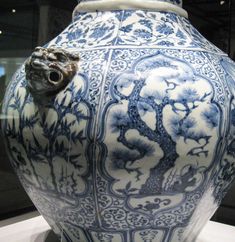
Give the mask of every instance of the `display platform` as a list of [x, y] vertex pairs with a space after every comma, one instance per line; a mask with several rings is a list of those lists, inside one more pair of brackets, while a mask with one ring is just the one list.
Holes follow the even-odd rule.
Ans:
[[[33, 212], [35, 213], [30, 213], [25, 215], [3, 221], [0, 221], [0, 241], [3, 242], [60, 242], [55, 236], [51, 230], [49, 226], [42, 216], [39, 216], [37, 212]], [[203, 230], [196, 242], [235, 242], [235, 227], [210, 221]]]

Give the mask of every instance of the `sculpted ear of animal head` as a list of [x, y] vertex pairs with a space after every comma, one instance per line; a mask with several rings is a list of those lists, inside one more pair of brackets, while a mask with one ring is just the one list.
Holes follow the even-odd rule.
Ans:
[[70, 52], [63, 49], [52, 46], [48, 48], [36, 47], [35, 50], [25, 63], [26, 78], [28, 82], [28, 88], [30, 92], [35, 98], [48, 97], [52, 97], [64, 89], [73, 78], [78, 70], [79, 54]]

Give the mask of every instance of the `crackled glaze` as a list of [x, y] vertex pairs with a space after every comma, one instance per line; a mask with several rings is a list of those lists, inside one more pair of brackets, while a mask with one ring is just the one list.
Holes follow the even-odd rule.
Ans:
[[186, 19], [174, 13], [139, 10], [117, 10], [80, 13], [75, 11], [73, 22], [57, 37], [49, 43], [47, 47], [59, 47], [71, 52], [79, 53], [79, 70], [73, 80], [51, 100], [43, 104], [38, 104], [27, 90], [27, 84], [24, 67], [18, 70], [8, 88], [4, 104], [4, 113], [9, 117], [2, 125], [12, 163], [23, 185], [40, 212], [47, 220], [57, 234], [66, 241], [83, 242], [194, 242], [202, 228], [212, 215], [232, 182], [235, 174], [234, 150], [235, 134], [235, 65], [226, 55], [204, 38], [199, 33]]

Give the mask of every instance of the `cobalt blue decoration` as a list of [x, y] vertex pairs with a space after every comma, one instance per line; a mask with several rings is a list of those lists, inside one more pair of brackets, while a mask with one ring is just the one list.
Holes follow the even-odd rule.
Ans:
[[[72, 23], [57, 37], [48, 44], [46, 48], [63, 49], [68, 53], [76, 54], [78, 69], [74, 75], [47, 98], [43, 96], [49, 84], [38, 78], [39, 84], [35, 83], [32, 88], [42, 88], [43, 92], [39, 99], [28, 87], [30, 80], [27, 80], [24, 66], [17, 71], [7, 90], [3, 111], [8, 118], [1, 123], [12, 164], [25, 189], [40, 212], [51, 226], [57, 235], [66, 241], [79, 242], [190, 242], [195, 241], [200, 231], [216, 210], [235, 177], [235, 65], [228, 56], [204, 38], [189, 22], [184, 11], [180, 7], [182, 1], [144, 1], [142, 9], [140, 1], [131, 0], [125, 5], [121, 5], [119, 0], [112, 6], [109, 0], [101, 1], [82, 1], [74, 11]], [[46, 71], [59, 60], [46, 55], [46, 64], [41, 64]], [[104, 2], [109, 10], [99, 10]]]

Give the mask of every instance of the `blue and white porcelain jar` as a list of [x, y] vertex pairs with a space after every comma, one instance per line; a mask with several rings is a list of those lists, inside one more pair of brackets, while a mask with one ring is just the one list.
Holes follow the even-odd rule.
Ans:
[[31, 199], [58, 236], [62, 236], [67, 242], [194, 242], [202, 228], [213, 214], [234, 178], [235, 172], [235, 64], [222, 52], [203, 37], [187, 20], [187, 14], [181, 7], [181, 1], [173, 0], [160, 1], [156, 0], [102, 0], [98, 1], [82, 1], [74, 11], [72, 24], [44, 48], [36, 48], [33, 54], [15, 75], [7, 90], [3, 111], [9, 118], [3, 122], [3, 130], [12, 164]]

